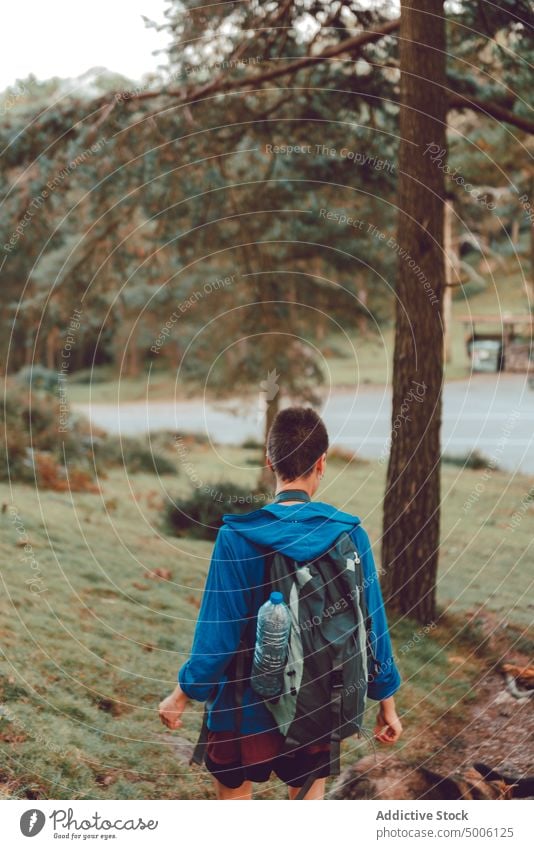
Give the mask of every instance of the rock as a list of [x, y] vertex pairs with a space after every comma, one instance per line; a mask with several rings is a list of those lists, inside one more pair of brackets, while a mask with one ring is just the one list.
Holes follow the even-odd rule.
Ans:
[[194, 750], [194, 746], [189, 740], [174, 733], [172, 735], [168, 734], [158, 734], [160, 733], [154, 735], [159, 741], [165, 744], [172, 750], [178, 761], [185, 764], [189, 765]]
[[401, 762], [397, 756], [386, 753], [379, 753], [375, 756], [366, 756], [343, 772], [328, 795], [328, 799], [373, 799], [392, 800], [415, 799], [486, 799], [495, 800], [512, 798], [514, 785], [510, 785], [504, 779], [490, 780], [473, 767], [462, 768], [460, 772], [447, 775], [442, 775], [425, 767], [415, 767]]

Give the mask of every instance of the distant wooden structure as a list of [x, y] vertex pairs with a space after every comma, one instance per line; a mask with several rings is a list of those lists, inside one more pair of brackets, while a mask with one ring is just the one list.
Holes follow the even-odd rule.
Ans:
[[501, 315], [482, 315], [478, 314], [459, 316], [459, 320], [466, 326], [466, 347], [469, 355], [469, 342], [487, 339], [500, 339], [502, 344], [501, 370], [508, 372], [534, 372], [534, 361], [530, 358], [534, 356], [534, 315], [514, 315], [505, 313]]

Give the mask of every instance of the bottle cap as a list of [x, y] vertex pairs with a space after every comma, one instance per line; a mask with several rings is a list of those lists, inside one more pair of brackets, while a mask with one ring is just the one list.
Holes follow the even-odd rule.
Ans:
[[271, 603], [276, 604], [278, 604], [283, 603], [284, 599], [283, 594], [280, 592], [271, 592], [270, 599]]

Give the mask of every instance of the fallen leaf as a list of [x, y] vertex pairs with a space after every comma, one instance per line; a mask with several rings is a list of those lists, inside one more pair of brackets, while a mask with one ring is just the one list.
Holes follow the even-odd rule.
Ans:
[[171, 580], [172, 578], [172, 573], [169, 569], [157, 568], [153, 570], [144, 572], [144, 578], [154, 579]]

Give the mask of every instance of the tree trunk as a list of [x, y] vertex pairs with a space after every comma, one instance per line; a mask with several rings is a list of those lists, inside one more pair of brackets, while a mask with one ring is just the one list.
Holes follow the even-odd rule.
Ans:
[[265, 405], [264, 448], [264, 461], [258, 482], [258, 490], [266, 492], [274, 491], [275, 479], [273, 474], [266, 464], [265, 458], [267, 447], [267, 439], [270, 428], [279, 409], [280, 392], [279, 392], [270, 400], [266, 400]]
[[456, 273], [458, 266], [457, 259], [454, 252], [455, 248], [453, 240], [453, 228], [454, 208], [452, 199], [448, 199], [445, 203], [444, 210], [444, 243], [445, 265], [445, 283], [443, 299], [444, 356], [445, 363], [451, 362], [452, 356], [452, 348], [451, 344], [452, 332], [451, 321], [452, 323], [452, 301], [453, 287], [457, 284]]
[[[325, 298], [322, 280], [317, 290], [315, 305], [316, 309], [314, 322], [316, 339], [319, 344], [325, 340], [327, 329], [329, 327], [328, 310], [325, 306]], [[323, 274], [323, 268], [320, 256], [313, 256], [310, 262], [312, 273], [320, 280]]]
[[60, 333], [58, 326], [53, 326], [48, 332], [46, 340], [46, 364], [48, 369], [54, 370], [56, 366], [56, 362], [57, 344]]
[[128, 342], [129, 353], [128, 360], [128, 376], [134, 378], [138, 377], [140, 372], [140, 361], [139, 338], [139, 325], [137, 320], [134, 328], [132, 330]]
[[446, 363], [450, 363], [452, 359], [451, 334], [452, 308], [452, 288], [450, 285], [446, 284], [444, 288], [443, 299], [443, 315], [444, 337], [444, 360]]
[[357, 297], [359, 302], [360, 308], [357, 314], [357, 324], [359, 335], [362, 341], [366, 339], [368, 334], [368, 316], [366, 311], [368, 299], [368, 293], [366, 277], [363, 272], [357, 272], [356, 277], [356, 281]]
[[[534, 313], [534, 223], [530, 223], [530, 279], [527, 285], [527, 290], [528, 306], [530, 311]], [[534, 177], [531, 177], [530, 182], [530, 197], [533, 198], [534, 186]]]
[[443, 374], [443, 340], [442, 305], [445, 274], [443, 247], [444, 210], [444, 174], [425, 153], [427, 145], [437, 145], [439, 150], [446, 148], [445, 123], [445, 25], [441, 0], [403, 0], [401, 7], [400, 48], [401, 88], [399, 174], [399, 211], [396, 248], [398, 261], [391, 448], [384, 505], [383, 547], [384, 591], [390, 607], [425, 624], [435, 617], [435, 589], [439, 546], [441, 389]]

